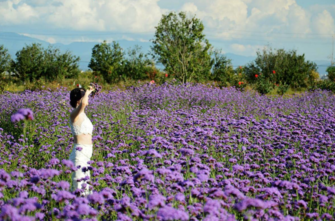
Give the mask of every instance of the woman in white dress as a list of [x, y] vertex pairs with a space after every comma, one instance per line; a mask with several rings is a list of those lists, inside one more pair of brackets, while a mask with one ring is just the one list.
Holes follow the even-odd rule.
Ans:
[[88, 90], [81, 88], [77, 88], [71, 91], [70, 96], [70, 105], [74, 108], [70, 115], [70, 125], [72, 133], [74, 137], [74, 143], [72, 151], [70, 155], [70, 159], [74, 164], [76, 168], [79, 166], [81, 167], [72, 174], [72, 191], [80, 189], [82, 193], [86, 196], [92, 192], [89, 187], [89, 185], [85, 182], [90, 179], [90, 172], [88, 169], [88, 162], [92, 156], [93, 150], [92, 134], [93, 132], [93, 125], [85, 113], [85, 109], [88, 104], [89, 99], [89, 95], [95, 90], [91, 85]]

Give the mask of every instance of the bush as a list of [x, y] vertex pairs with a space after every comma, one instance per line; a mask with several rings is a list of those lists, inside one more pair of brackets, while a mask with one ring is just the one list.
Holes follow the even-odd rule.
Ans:
[[78, 63], [79, 61], [79, 57], [74, 56], [69, 52], [61, 53], [60, 50], [52, 47], [45, 49], [39, 44], [33, 44], [25, 47], [21, 50], [16, 53], [16, 60], [12, 64], [12, 68], [16, 76], [22, 81], [28, 80], [33, 83], [37, 80], [39, 80], [43, 77], [47, 81], [52, 81], [56, 79], [70, 78], [78, 76], [79, 71], [80, 72]]
[[286, 51], [283, 49], [274, 50], [271, 48], [256, 52], [257, 56], [254, 62], [251, 63], [246, 66], [245, 71], [247, 80], [251, 82], [256, 82], [257, 80], [255, 77], [256, 74], [261, 74], [266, 76], [264, 77], [273, 84], [277, 84], [281, 82], [295, 88], [307, 87], [310, 78], [313, 77], [312, 72], [317, 70], [317, 66], [314, 62], [306, 61], [304, 55], [298, 55], [296, 50]]
[[270, 93], [273, 89], [273, 83], [271, 83], [271, 81], [262, 74], [261, 74], [256, 84], [255, 88], [259, 93], [263, 95], [266, 94]]
[[212, 72], [210, 79], [217, 82], [219, 87], [227, 87], [233, 84], [234, 85], [233, 81], [235, 81], [234, 76], [234, 72], [232, 64], [230, 59], [229, 59], [220, 52], [222, 51], [214, 51], [213, 63]]
[[331, 81], [335, 81], [335, 66], [331, 66], [326, 69], [326, 70], [328, 74], [327, 75], [328, 79]]
[[129, 49], [128, 52], [128, 57], [123, 60], [122, 62], [123, 68], [122, 75], [124, 75], [128, 78], [134, 80], [143, 80], [148, 79], [148, 76], [152, 81], [155, 77], [155, 74], [158, 72], [153, 63], [153, 62], [148, 59], [147, 55], [143, 54], [140, 50], [142, 49], [138, 46], [134, 46], [136, 47], [133, 49]]
[[106, 82], [110, 83], [114, 83], [118, 82], [121, 78], [123, 61], [124, 61], [124, 54], [121, 47], [117, 42], [113, 41], [112, 45], [107, 43], [105, 40], [101, 44], [97, 44], [93, 47], [92, 52], [92, 56], [90, 62], [88, 66], [95, 74], [103, 77]]
[[12, 61], [10, 54], [9, 54], [7, 49], [2, 45], [0, 45], [0, 76], [1, 78], [2, 73], [8, 71], [10, 71], [10, 69]]
[[332, 91], [334, 94], [335, 90], [335, 82], [331, 80], [323, 80], [316, 83], [316, 88], [318, 88], [322, 90], [325, 90]]
[[279, 86], [278, 87], [277, 93], [281, 95], [283, 95], [288, 91], [289, 87], [289, 85], [285, 83], [284, 84], [280, 82]]

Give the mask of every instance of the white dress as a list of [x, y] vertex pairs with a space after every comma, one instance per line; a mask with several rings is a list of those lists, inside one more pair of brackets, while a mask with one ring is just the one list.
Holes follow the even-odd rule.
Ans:
[[[76, 168], [79, 166], [81, 167], [75, 171], [72, 175], [72, 191], [79, 189], [83, 190], [84, 195], [90, 194], [89, 185], [85, 182], [90, 179], [90, 172], [88, 169], [89, 164], [87, 163], [92, 156], [93, 150], [93, 145], [83, 144], [74, 143], [72, 151], [69, 158], [74, 164]], [[92, 135], [93, 131], [93, 125], [89, 119], [83, 111], [84, 119], [80, 125], [72, 124], [71, 119], [70, 120], [70, 124], [71, 130], [73, 135], [88, 134]]]

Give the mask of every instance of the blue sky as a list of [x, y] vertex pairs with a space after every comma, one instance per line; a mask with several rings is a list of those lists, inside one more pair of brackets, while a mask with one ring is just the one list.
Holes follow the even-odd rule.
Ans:
[[256, 51], [269, 46], [276, 48], [295, 49], [300, 53], [304, 53], [308, 59], [317, 60], [330, 60], [332, 41], [332, 36], [335, 32], [335, 0], [329, 0], [209, 0], [91, 0], [0, 0], [0, 31], [14, 32], [33, 37], [53, 43], [60, 43], [67, 44], [77, 41], [89, 41], [98, 42], [105, 39], [109, 41], [124, 39], [135, 41], [149, 41], [153, 38], [155, 27], [159, 22], [161, 15], [170, 11], [186, 11], [190, 16], [195, 15], [203, 21], [206, 35], [215, 48], [221, 49], [227, 53], [233, 53], [246, 56], [255, 56]]

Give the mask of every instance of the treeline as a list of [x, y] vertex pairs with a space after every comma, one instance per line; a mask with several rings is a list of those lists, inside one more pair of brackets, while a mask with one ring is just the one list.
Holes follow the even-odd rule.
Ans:
[[[92, 55], [88, 68], [92, 70], [94, 75], [102, 78], [108, 84], [129, 80], [154, 80], [161, 83], [173, 78], [182, 83], [191, 82], [203, 82], [214, 81], [221, 87], [233, 86], [242, 89], [248, 86], [265, 95], [275, 89], [280, 94], [284, 94], [290, 87], [295, 89], [302, 88], [314, 89], [318, 88], [335, 90], [335, 67], [328, 67], [328, 81], [321, 81], [317, 72], [317, 65], [305, 59], [305, 54], [299, 55], [296, 50], [286, 51], [282, 49], [276, 49], [268, 48], [258, 51], [255, 61], [234, 69], [231, 61], [219, 50], [214, 49], [204, 34], [204, 26], [200, 19], [194, 17], [188, 18], [184, 12], [177, 13], [172, 12], [163, 16], [156, 29], [150, 53], [144, 54], [139, 47], [131, 48], [126, 51], [116, 42], [109, 43], [105, 41], [94, 46], [92, 50]], [[0, 45], [0, 74], [6, 71], [14, 74], [15, 78], [24, 81], [35, 81], [41, 79], [48, 81], [53, 81], [59, 79], [66, 79], [77, 78], [80, 72], [78, 63], [80, 58], [73, 55], [68, 51], [62, 54], [59, 49], [53, 47], [43, 48], [38, 44], [31, 44], [17, 52], [14, 60], [8, 55], [8, 50]], [[164, 71], [157, 70], [156, 64], [164, 65]]]

